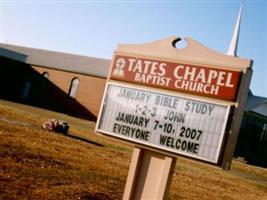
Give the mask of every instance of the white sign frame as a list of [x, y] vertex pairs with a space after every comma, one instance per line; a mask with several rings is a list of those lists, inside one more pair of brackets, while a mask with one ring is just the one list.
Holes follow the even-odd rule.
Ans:
[[[167, 92], [157, 89], [153, 89], [142, 87], [138, 87], [127, 84], [121, 84], [113, 82], [108, 82], [106, 85], [104, 94], [101, 105], [101, 109], [99, 115], [96, 126], [96, 131], [107, 135], [116, 138], [123, 139], [123, 140], [132, 142], [149, 147], [152, 147], [156, 149], [162, 150], [166, 152], [170, 152], [179, 155], [181, 155], [201, 160], [217, 164], [219, 160], [219, 158], [221, 151], [226, 128], [228, 117], [229, 119], [230, 106], [232, 105], [222, 102], [219, 103], [202, 98], [197, 98], [190, 96], [183, 96], [180, 94], [175, 93]], [[103, 112], [105, 112], [105, 101], [107, 97], [108, 93], [108, 88], [111, 86], [120, 87], [129, 89], [142, 91], [145, 92], [157, 94], [163, 96], [163, 95], [167, 96], [176, 97], [180, 99], [191, 101], [201, 102], [218, 106], [223, 107], [224, 107], [225, 111], [224, 110], [225, 113], [221, 127], [222, 128], [218, 131], [219, 133], [219, 137], [215, 155], [214, 159], [207, 158], [198, 156], [194, 154], [190, 154], [186, 152], [173, 150], [164, 146], [160, 146], [156, 144], [144, 142], [145, 141], [134, 139], [135, 138], [125, 137], [124, 135], [113, 133], [114, 132], [104, 130], [99, 127], [103, 116]]]

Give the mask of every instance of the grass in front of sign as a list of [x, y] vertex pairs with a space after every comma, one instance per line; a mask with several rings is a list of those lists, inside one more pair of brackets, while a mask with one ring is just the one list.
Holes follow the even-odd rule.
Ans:
[[[0, 199], [90, 199], [94, 200], [103, 199], [121, 199], [123, 194], [124, 187], [128, 171], [133, 146], [128, 144], [113, 140], [93, 133], [95, 123], [75, 118], [65, 115], [41, 109], [9, 102], [0, 100]], [[264, 199], [267, 195], [267, 170], [262, 168], [251, 166], [244, 163], [234, 161], [232, 170], [228, 172], [223, 171], [219, 168], [178, 157], [170, 191], [170, 199]], [[70, 126], [69, 135], [65, 135], [46, 131], [41, 129], [42, 122], [50, 118], [54, 118], [64, 120], [68, 122]]]

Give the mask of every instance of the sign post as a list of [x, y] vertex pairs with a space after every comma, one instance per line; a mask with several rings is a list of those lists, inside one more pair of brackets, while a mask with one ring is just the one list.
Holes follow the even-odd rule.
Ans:
[[172, 37], [166, 39], [145, 44], [135, 45], [119, 45], [113, 57], [100, 112], [95, 130], [106, 135], [134, 143], [138, 146], [134, 148], [123, 199], [166, 199], [176, 161], [174, 156], [178, 155], [199, 160], [220, 166], [224, 169], [229, 169], [240, 125], [245, 99], [243, 95], [247, 95], [251, 72], [251, 61], [222, 54], [211, 50], [194, 40], [187, 38], [187, 47], [183, 49], [175, 49], [174, 44], [181, 39]]
[[175, 167], [176, 158], [172, 157], [153, 151], [137, 147], [135, 147], [133, 151], [131, 163], [128, 175], [124, 193], [123, 198], [125, 200], [132, 199], [130, 200], [137, 199], [167, 199], [169, 187], [171, 182], [172, 175]]

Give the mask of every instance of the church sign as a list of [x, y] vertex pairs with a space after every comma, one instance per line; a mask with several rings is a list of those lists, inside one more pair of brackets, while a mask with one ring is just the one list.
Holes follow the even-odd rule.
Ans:
[[187, 38], [187, 47], [183, 49], [176, 49], [173, 44], [179, 40], [175, 36], [166, 39], [139, 45], [119, 45], [113, 56], [101, 108], [96, 127], [96, 131], [113, 137], [139, 144], [146, 148], [153, 149], [194, 158], [223, 166], [223, 168], [229, 169], [242, 117], [242, 113], [251, 75], [251, 61], [219, 53], [209, 49], [193, 39]]
[[212, 67], [201, 66], [156, 60], [140, 58], [141, 57], [132, 57], [121, 55], [116, 55], [112, 67], [111, 79], [139, 84], [171, 90], [188, 93], [215, 98], [234, 101], [236, 97], [237, 88], [240, 78], [240, 72], [231, 70], [220, 69]]

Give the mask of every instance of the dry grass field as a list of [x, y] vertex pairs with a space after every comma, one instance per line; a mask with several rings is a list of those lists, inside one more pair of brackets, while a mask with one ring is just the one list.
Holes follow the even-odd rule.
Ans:
[[[85, 121], [65, 115], [41, 109], [9, 102], [0, 100], [0, 199], [90, 199], [94, 200], [103, 199], [121, 199], [123, 194], [124, 187], [130, 162], [133, 146], [129, 144], [113, 140], [93, 133], [95, 124], [94, 122]], [[251, 166], [234, 160], [231, 171], [224, 171], [216, 167], [178, 157], [170, 191], [170, 200], [182, 199], [233, 200], [267, 200], [267, 169]], [[42, 122], [50, 118], [54, 118], [64, 120], [68, 122], [70, 126], [69, 135], [65, 135], [46, 131], [41, 128]]]

